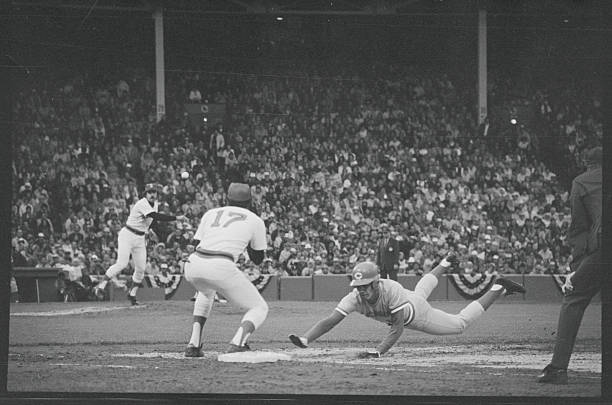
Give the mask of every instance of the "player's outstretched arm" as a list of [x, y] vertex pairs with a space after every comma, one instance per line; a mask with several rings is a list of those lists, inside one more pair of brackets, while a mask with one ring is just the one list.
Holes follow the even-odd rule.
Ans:
[[403, 324], [404, 320], [402, 311], [399, 311], [391, 315], [391, 324], [389, 332], [387, 335], [374, 351], [372, 350], [361, 353], [357, 356], [360, 358], [376, 358], [387, 352], [397, 341], [402, 334], [404, 329], [404, 325]]
[[303, 348], [307, 347], [308, 343], [314, 341], [319, 337], [326, 333], [334, 327], [341, 321], [343, 320], [345, 316], [339, 312], [334, 310], [329, 316], [319, 321], [314, 325], [301, 337], [294, 335], [290, 335], [290, 340], [295, 344]]
[[157, 221], [165, 222], [177, 220], [180, 221], [187, 219], [187, 217], [183, 215], [177, 215], [179, 216], [165, 214], [157, 212], [151, 212], [145, 216], [152, 218]]

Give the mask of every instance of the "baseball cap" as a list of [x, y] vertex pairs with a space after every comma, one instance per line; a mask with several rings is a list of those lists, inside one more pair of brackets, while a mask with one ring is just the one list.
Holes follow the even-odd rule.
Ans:
[[145, 192], [153, 191], [157, 191], [157, 185], [154, 183], [149, 183], [145, 185]]
[[250, 189], [248, 185], [243, 183], [231, 183], [229, 186], [227, 195], [229, 200], [240, 202], [245, 202], [250, 200], [251, 196]]
[[379, 269], [375, 263], [366, 261], [357, 264], [352, 271], [351, 276], [352, 280], [350, 283], [350, 287], [355, 287], [369, 284], [375, 281], [380, 279]]

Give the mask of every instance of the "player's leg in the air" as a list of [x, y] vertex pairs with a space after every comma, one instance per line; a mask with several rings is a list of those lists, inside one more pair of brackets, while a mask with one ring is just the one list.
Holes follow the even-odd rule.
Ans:
[[421, 296], [416, 296], [415, 309], [415, 318], [408, 327], [417, 330], [430, 334], [437, 335], [460, 334], [486, 311], [499, 297], [516, 293], [524, 293], [525, 290], [523, 286], [507, 279], [499, 278], [491, 288], [483, 296], [469, 304], [457, 314], [450, 314], [438, 309], [434, 308]]
[[103, 280], [95, 287], [94, 292], [98, 297], [103, 297], [105, 288], [109, 280], [116, 277], [122, 270], [128, 266], [132, 248], [132, 246], [138, 243], [140, 237], [123, 228], [120, 231], [118, 235], [117, 252], [117, 259], [115, 263], [106, 270]]
[[457, 262], [457, 257], [455, 253], [451, 251], [445, 257], [436, 267], [422, 277], [416, 285], [414, 291], [418, 295], [427, 300], [435, 288], [438, 284], [439, 277], [445, 274], [447, 270], [453, 263]]

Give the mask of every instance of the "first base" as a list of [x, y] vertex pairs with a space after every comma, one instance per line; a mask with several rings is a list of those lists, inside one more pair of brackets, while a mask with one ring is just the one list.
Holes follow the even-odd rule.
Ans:
[[241, 352], [221, 354], [218, 355], [217, 360], [223, 362], [237, 362], [252, 363], [273, 362], [287, 360], [292, 360], [290, 355], [266, 351], [247, 351], [245, 352]]

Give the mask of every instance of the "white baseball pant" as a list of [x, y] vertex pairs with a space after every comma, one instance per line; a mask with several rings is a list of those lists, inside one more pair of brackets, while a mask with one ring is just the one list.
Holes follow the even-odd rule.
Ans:
[[250, 280], [236, 267], [235, 263], [225, 258], [219, 258], [215, 257], [205, 258], [193, 253], [185, 265], [185, 279], [193, 285], [198, 291], [194, 307], [193, 316], [209, 317], [216, 291], [220, 292], [231, 304], [247, 310], [241, 322], [250, 321], [257, 328], [265, 321], [268, 311], [268, 305]]
[[114, 278], [125, 268], [129, 265], [130, 254], [132, 257], [134, 268], [134, 273], [132, 278], [134, 282], [139, 283], [144, 279], [145, 268], [146, 264], [146, 243], [145, 236], [137, 235], [131, 231], [124, 227], [118, 233], [117, 259], [116, 263], [109, 267], [105, 274], [110, 278]]
[[437, 277], [431, 274], [425, 274], [417, 284], [410, 300], [414, 307], [415, 313], [414, 318], [410, 324], [405, 327], [434, 335], [442, 335], [459, 334], [463, 332], [470, 324], [484, 313], [484, 309], [478, 301], [473, 301], [457, 314], [450, 314], [438, 309], [432, 307], [427, 300], [433, 290], [437, 285], [438, 281]]

